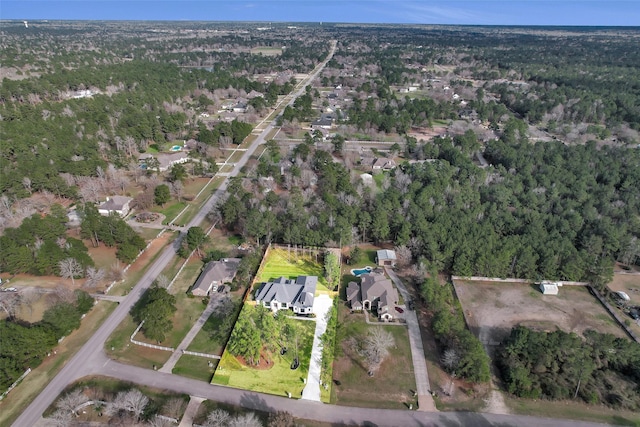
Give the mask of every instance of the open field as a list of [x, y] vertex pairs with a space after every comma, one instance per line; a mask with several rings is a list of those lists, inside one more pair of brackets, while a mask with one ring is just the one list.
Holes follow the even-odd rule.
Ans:
[[261, 356], [260, 364], [257, 368], [246, 366], [227, 351], [225, 351], [213, 377], [212, 384], [219, 384], [241, 389], [278, 395], [286, 397], [288, 392], [295, 398], [299, 398], [304, 388], [304, 381], [308, 375], [314, 331], [315, 331], [316, 322], [297, 320], [299, 329], [298, 342], [298, 354], [300, 365], [295, 371], [290, 368], [295, 353], [292, 349], [284, 355], [276, 354], [272, 356], [272, 363], [267, 365]]
[[0, 426], [9, 426], [14, 419], [18, 416], [60, 370], [66, 362], [93, 334], [96, 330], [116, 307], [115, 303], [100, 300], [82, 321], [80, 328], [74, 331], [59, 344], [55, 349], [56, 354], [46, 358], [41, 365], [36, 368], [24, 379], [20, 385], [10, 392], [2, 402], [0, 413]]
[[[265, 282], [274, 280], [282, 276], [290, 279], [294, 279], [301, 275], [314, 276], [318, 277], [317, 291], [329, 292], [326, 281], [323, 275], [323, 266], [316, 260], [316, 256], [312, 254], [304, 254], [299, 249], [297, 254], [293, 248], [289, 251], [286, 249], [272, 248], [265, 259], [256, 279], [257, 282]], [[322, 257], [318, 254], [318, 260]]]
[[260, 54], [264, 56], [274, 56], [281, 55], [282, 53], [282, 48], [279, 48], [267, 46], [263, 46], [261, 47], [257, 47], [251, 48], [251, 54]]
[[551, 331], [558, 329], [579, 334], [589, 329], [604, 333], [610, 333], [620, 337], [627, 337], [625, 333], [586, 288], [581, 286], [564, 286], [559, 289], [558, 295], [542, 295], [537, 286], [519, 283], [473, 282], [454, 280], [457, 295], [462, 305], [469, 328], [485, 345], [494, 346], [509, 334], [512, 328], [517, 325], [522, 325], [536, 330]]
[[336, 341], [336, 355], [333, 367], [334, 393], [331, 403], [347, 406], [358, 406], [378, 408], [407, 409], [409, 403], [416, 405], [416, 401], [411, 392], [416, 389], [407, 328], [387, 325], [386, 329], [394, 335], [395, 346], [390, 349], [390, 354], [385, 360], [375, 376], [370, 377], [361, 357], [345, 342], [349, 338], [363, 339], [370, 328], [385, 327], [366, 325], [363, 314], [351, 314], [349, 309], [341, 302], [338, 307], [339, 320]]

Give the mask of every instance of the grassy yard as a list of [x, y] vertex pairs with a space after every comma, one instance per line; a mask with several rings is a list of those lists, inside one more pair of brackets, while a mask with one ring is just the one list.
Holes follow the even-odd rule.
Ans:
[[[105, 351], [109, 357], [119, 362], [145, 368], [152, 368], [154, 365], [159, 368], [166, 362], [171, 355], [169, 351], [158, 350], [137, 345], [130, 342], [130, 336], [138, 325], [134, 321], [132, 317], [128, 315], [108, 339], [105, 344]], [[141, 338], [143, 334], [139, 333], [137, 339]]]
[[218, 363], [218, 359], [212, 359], [189, 355], [182, 355], [171, 373], [186, 377], [207, 382], [211, 382], [212, 377]]
[[181, 202], [173, 201], [165, 207], [155, 207], [152, 211], [161, 213], [165, 215], [165, 219], [163, 221], [164, 225], [168, 224], [187, 206], [187, 202]]
[[[222, 318], [217, 316], [215, 310], [204, 324], [202, 328], [188, 347], [188, 350], [193, 351], [220, 355], [224, 348], [233, 328], [233, 322], [224, 322]], [[236, 318], [242, 303], [242, 297], [240, 293], [234, 293], [231, 297], [234, 304], [233, 318]], [[224, 330], [220, 330], [226, 325], [228, 325]], [[212, 336], [211, 331], [217, 332]]]
[[315, 255], [309, 254], [296, 253], [292, 248], [290, 252], [286, 249], [271, 249], [258, 273], [257, 281], [262, 282], [271, 281], [283, 276], [290, 279], [294, 279], [301, 275], [316, 276], [318, 277], [317, 291], [329, 293], [330, 291], [327, 286], [327, 283], [323, 275], [323, 267], [316, 259]]
[[[397, 409], [406, 409], [409, 403], [417, 404], [410, 391], [415, 390], [415, 382], [407, 329], [399, 326], [374, 326], [366, 324], [362, 314], [351, 314], [349, 309], [341, 303], [338, 308], [339, 320], [336, 342], [336, 356], [333, 368], [334, 388], [335, 396], [331, 402], [339, 405]], [[375, 375], [371, 377], [360, 356], [346, 344], [346, 340], [353, 336], [357, 340], [364, 339], [369, 328], [384, 327], [394, 336], [395, 346], [389, 350], [389, 355]]]
[[9, 393], [2, 403], [0, 414], [0, 426], [9, 426], [19, 414], [23, 412], [28, 405], [60, 370], [64, 365], [92, 335], [117, 306], [116, 303], [101, 301], [92, 309], [82, 321], [80, 328], [74, 331], [55, 348], [57, 354], [47, 358], [25, 378], [21, 384]]
[[290, 351], [283, 356], [279, 354], [274, 355], [272, 364], [265, 366], [263, 360], [258, 369], [244, 365], [237, 358], [225, 351], [212, 380], [213, 384], [227, 385], [236, 388], [284, 396], [290, 393], [295, 398], [299, 398], [304, 388], [304, 381], [307, 377], [309, 368], [315, 323], [308, 321], [298, 321], [300, 329], [298, 354], [300, 363], [299, 369], [293, 370], [290, 367], [295, 355], [294, 351]]

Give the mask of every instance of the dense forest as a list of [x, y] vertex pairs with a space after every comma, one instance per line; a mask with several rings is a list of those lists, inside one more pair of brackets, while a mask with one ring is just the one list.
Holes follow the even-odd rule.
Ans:
[[536, 332], [523, 327], [512, 329], [511, 335], [501, 346], [498, 357], [498, 363], [509, 392], [519, 397], [557, 399], [569, 399], [578, 396], [586, 402], [595, 404], [600, 403], [637, 412], [640, 408], [640, 391], [638, 387], [640, 380], [640, 346], [624, 338], [617, 338], [609, 334], [602, 334], [592, 331], [586, 331], [584, 339], [574, 334], [561, 331], [547, 332]]
[[78, 290], [69, 294], [45, 311], [42, 320], [33, 324], [26, 324], [13, 318], [0, 321], [0, 334], [2, 341], [0, 348], [0, 389], [5, 390], [28, 368], [35, 368], [42, 362], [57, 344], [60, 339], [79, 327], [83, 315], [93, 307], [94, 299], [84, 291]]

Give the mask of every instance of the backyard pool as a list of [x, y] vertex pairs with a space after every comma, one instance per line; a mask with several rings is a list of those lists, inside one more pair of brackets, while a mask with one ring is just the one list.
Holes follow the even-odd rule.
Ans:
[[357, 277], [361, 276], [361, 275], [370, 273], [372, 271], [372, 267], [368, 266], [365, 267], [361, 269], [353, 269], [351, 270], [351, 274]]
[[172, 146], [170, 150], [174, 152], [180, 151], [183, 148], [179, 145], [175, 145], [173, 146]]

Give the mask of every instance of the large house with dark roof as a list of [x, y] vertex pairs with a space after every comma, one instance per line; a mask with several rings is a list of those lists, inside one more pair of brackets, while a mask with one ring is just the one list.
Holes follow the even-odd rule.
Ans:
[[390, 280], [385, 277], [383, 273], [377, 273], [373, 272], [362, 276], [362, 282], [359, 287], [354, 281], [349, 283], [347, 289], [347, 299], [353, 311], [376, 309], [379, 320], [384, 321], [389, 321], [393, 319], [395, 315], [395, 308], [399, 300], [398, 292], [393, 286]]
[[313, 305], [315, 292], [318, 278], [315, 276], [299, 276], [294, 280], [281, 277], [272, 282], [267, 282], [262, 284], [256, 293], [255, 297], [255, 301], [265, 307], [269, 308], [274, 312], [280, 310], [289, 309], [298, 314], [309, 314], [313, 313]]
[[207, 296], [211, 291], [215, 291], [220, 286], [226, 283], [232, 282], [237, 272], [240, 261], [240, 258], [227, 258], [219, 261], [212, 261], [207, 264], [191, 289], [192, 294], [196, 296]]

